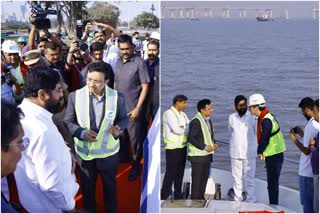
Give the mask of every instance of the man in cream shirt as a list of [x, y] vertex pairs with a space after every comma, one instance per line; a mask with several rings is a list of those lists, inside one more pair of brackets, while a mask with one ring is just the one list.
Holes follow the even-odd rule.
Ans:
[[[232, 171], [233, 183], [233, 188], [235, 193], [234, 200], [237, 201], [243, 201], [242, 193], [245, 189], [248, 193], [246, 201], [249, 202], [256, 202], [255, 191], [255, 174], [256, 164], [257, 138], [255, 133], [256, 127], [256, 121], [254, 117], [247, 110], [247, 99], [242, 95], [238, 95], [234, 100], [236, 111], [229, 116], [229, 124], [228, 124], [230, 140], [229, 140]], [[243, 178], [244, 180], [245, 188], [243, 188]]]
[[63, 95], [60, 75], [52, 69], [47, 67], [41, 67], [28, 70], [25, 85], [25, 98], [20, 106], [25, 116], [21, 121], [25, 133], [25, 137], [29, 138], [30, 143], [27, 149], [23, 152], [15, 173], [15, 177], [20, 201], [23, 207], [29, 212], [61, 212], [73, 210], [75, 206], [75, 202], [74, 198], [79, 188], [73, 173], [72, 160], [70, 152], [57, 128], [52, 121], [52, 115], [56, 110]]
[[165, 200], [171, 195], [172, 191], [172, 184], [174, 184], [174, 200], [182, 199], [182, 191], [181, 191], [183, 179], [186, 160], [187, 150], [186, 143], [188, 131], [188, 125], [190, 121], [187, 116], [183, 111], [187, 105], [187, 97], [183, 95], [176, 95], [173, 99], [173, 104], [171, 108], [164, 112], [163, 117], [163, 133], [165, 146], [166, 158], [166, 170], [161, 191], [161, 199]]

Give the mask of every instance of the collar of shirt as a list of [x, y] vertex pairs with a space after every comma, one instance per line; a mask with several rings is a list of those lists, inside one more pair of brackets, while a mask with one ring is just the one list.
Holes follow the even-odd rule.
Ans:
[[121, 60], [122, 64], [126, 64], [130, 62], [134, 62], [136, 57], [134, 54], [127, 60], [129, 61], [123, 62], [123, 61], [122, 57]]
[[155, 61], [151, 64], [149, 63], [149, 59], [146, 59], [146, 63], [148, 67], [153, 67], [157, 65], [158, 63], [159, 65], [159, 57], [157, 57]]
[[92, 98], [97, 100], [100, 101], [105, 97], [105, 87], [103, 90], [103, 94], [98, 98], [91, 92], [89, 92], [89, 93]]
[[53, 115], [53, 114], [49, 112], [49, 111], [42, 107], [32, 102], [26, 98], [27, 99], [24, 99], [22, 103], [30, 110], [34, 111], [32, 112], [37, 112], [38, 115], [42, 115], [43, 116], [47, 119], [51, 120]]
[[181, 113], [173, 106], [171, 106], [171, 109], [176, 113], [179, 115], [181, 115]]

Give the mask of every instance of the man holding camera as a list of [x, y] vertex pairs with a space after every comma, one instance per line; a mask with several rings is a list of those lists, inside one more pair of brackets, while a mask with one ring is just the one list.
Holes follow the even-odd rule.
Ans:
[[[311, 162], [311, 151], [309, 147], [309, 143], [312, 138], [316, 137], [318, 131], [319, 123], [314, 119], [313, 114], [313, 107], [314, 103], [313, 99], [309, 97], [305, 97], [300, 101], [299, 106], [304, 116], [308, 121], [303, 132], [300, 127], [296, 127], [291, 129], [289, 135], [290, 139], [294, 142], [301, 152], [299, 164], [299, 180], [300, 200], [303, 207], [304, 212], [311, 213], [313, 212], [313, 191], [314, 193], [313, 184], [313, 176]], [[296, 134], [303, 138], [303, 142], [302, 143], [297, 139]]]
[[20, 94], [20, 89], [24, 90], [23, 89], [24, 82], [24, 78], [27, 72], [28, 67], [22, 62], [20, 56], [19, 57], [20, 51], [19, 45], [14, 41], [12, 40], [6, 40], [2, 45], [2, 50], [4, 54], [5, 59], [5, 63], [11, 62], [10, 63], [11, 66], [1, 72], [7, 77], [7, 81], [4, 81], [10, 86], [15, 86], [15, 90], [14, 97], [16, 102], [19, 103], [21, 102], [24, 96], [23, 90]]

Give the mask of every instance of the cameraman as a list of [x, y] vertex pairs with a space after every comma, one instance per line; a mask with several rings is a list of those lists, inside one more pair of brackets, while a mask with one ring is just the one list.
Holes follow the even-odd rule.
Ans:
[[[37, 46], [42, 42], [47, 41], [54, 41], [58, 43], [61, 47], [63, 45], [61, 41], [54, 36], [49, 33], [48, 29], [38, 29], [35, 24], [36, 22], [36, 20], [35, 15], [31, 15], [29, 19], [30, 19], [30, 22], [32, 25], [28, 40], [29, 50], [32, 50], [38, 48], [40, 51], [41, 49], [42, 48]], [[38, 35], [38, 39], [36, 42], [36, 35]], [[41, 45], [44, 46], [44, 45], [45, 44]]]
[[[24, 78], [27, 72], [28, 68], [21, 60], [20, 55], [19, 57], [20, 49], [18, 45], [15, 41], [10, 40], [6, 40], [2, 45], [2, 50], [4, 54], [4, 59], [5, 57], [4, 63], [6, 63], [11, 62], [10, 67], [8, 63], [8, 69], [3, 69], [2, 73], [6, 74], [7, 78], [8, 81], [3, 81], [9, 83], [9, 87], [10, 86], [16, 85], [15, 86], [16, 93], [14, 93], [16, 102], [19, 103], [21, 102], [24, 96], [23, 91]], [[10, 83], [9, 79], [12, 79], [12, 82]]]
[[11, 103], [15, 103], [14, 96], [14, 95], [18, 96], [21, 95], [21, 89], [19, 84], [15, 77], [10, 73], [10, 66], [12, 67], [12, 65], [8, 65], [10, 63], [2, 63], [1, 70], [2, 70], [1, 75], [1, 99]]

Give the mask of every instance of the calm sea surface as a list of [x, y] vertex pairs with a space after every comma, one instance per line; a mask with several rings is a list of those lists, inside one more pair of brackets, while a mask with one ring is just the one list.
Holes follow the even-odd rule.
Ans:
[[[318, 20], [294, 20], [266, 22], [258, 22], [254, 20], [168, 20], [164, 19], [161, 23], [161, 103], [162, 111], [170, 107], [174, 94], [184, 94], [189, 98], [186, 112], [190, 120], [196, 112], [196, 102], [206, 97], [213, 101], [214, 111], [212, 118], [215, 129], [215, 136], [217, 140], [228, 142], [227, 123], [228, 117], [234, 110], [233, 100], [236, 95], [242, 94], [248, 97], [254, 93], [260, 93], [265, 96], [267, 107], [277, 118], [285, 138], [287, 149], [279, 183], [292, 188], [298, 189], [298, 164], [300, 153], [298, 149], [290, 140], [288, 136], [290, 128], [296, 125], [304, 127], [306, 120], [301, 113], [298, 104], [303, 97], [309, 96], [315, 99], [319, 97], [319, 49]], [[229, 145], [220, 143], [220, 148], [215, 154], [212, 166], [221, 169], [230, 170]], [[257, 170], [256, 177], [266, 180], [266, 174], [263, 161], [257, 160]], [[165, 162], [164, 149], [162, 146], [162, 173], [165, 169]]]

